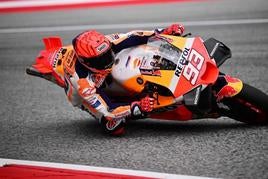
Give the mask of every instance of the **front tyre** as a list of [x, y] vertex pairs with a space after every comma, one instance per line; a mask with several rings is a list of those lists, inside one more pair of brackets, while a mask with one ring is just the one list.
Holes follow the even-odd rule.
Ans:
[[236, 120], [239, 121], [250, 124], [259, 125], [267, 125], [268, 123], [268, 96], [264, 93], [256, 88], [244, 83], [241, 92], [235, 96], [231, 98], [226, 98], [220, 102], [224, 105], [219, 104], [221, 113], [224, 116], [226, 116]]

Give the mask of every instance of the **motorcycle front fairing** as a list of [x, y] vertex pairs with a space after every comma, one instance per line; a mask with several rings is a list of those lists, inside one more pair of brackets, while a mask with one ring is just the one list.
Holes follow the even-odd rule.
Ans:
[[142, 93], [148, 87], [148, 83], [161, 89], [161, 91], [168, 91], [163, 95], [158, 95], [159, 103], [154, 108], [158, 108], [173, 104], [179, 101], [183, 100], [183, 95], [200, 86], [202, 86], [201, 90], [203, 90], [207, 85], [212, 84], [216, 81], [219, 72], [215, 62], [209, 55], [203, 43], [202, 39], [198, 37], [194, 38], [187, 38], [164, 35], [159, 35], [150, 38], [147, 44], [123, 50], [116, 55], [115, 63], [113, 69], [112, 74], [116, 82], [129, 92], [136, 95]]

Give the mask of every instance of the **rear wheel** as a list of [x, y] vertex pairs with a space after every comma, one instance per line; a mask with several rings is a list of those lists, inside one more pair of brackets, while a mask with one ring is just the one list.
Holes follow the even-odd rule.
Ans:
[[268, 96], [264, 93], [256, 88], [244, 83], [243, 87], [241, 92], [235, 96], [231, 98], [227, 98], [221, 101], [222, 105], [222, 106], [219, 104], [222, 115], [225, 116], [229, 117], [238, 121], [244, 122], [250, 124], [262, 124], [260, 125], [268, 124]]

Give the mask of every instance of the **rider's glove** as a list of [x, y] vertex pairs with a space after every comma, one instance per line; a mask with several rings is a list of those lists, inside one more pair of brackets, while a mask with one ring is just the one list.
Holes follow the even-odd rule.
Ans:
[[136, 101], [131, 104], [131, 112], [132, 116], [140, 116], [144, 115], [144, 114], [152, 111], [154, 107], [154, 103], [155, 99], [148, 96], [145, 97], [139, 101]]
[[181, 36], [184, 32], [184, 26], [181, 24], [172, 24], [172, 25], [164, 29], [164, 32], [163, 30], [162, 34], [169, 35]]

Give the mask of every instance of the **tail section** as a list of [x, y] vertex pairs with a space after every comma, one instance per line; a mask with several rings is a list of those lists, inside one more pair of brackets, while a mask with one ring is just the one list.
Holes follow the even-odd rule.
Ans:
[[60, 37], [49, 37], [47, 38], [43, 38], [43, 41], [45, 45], [45, 50], [49, 51], [52, 50], [58, 49], [62, 47], [62, 42]]
[[[64, 87], [63, 72], [63, 67], [61, 64], [57, 64], [59, 60], [62, 57], [58, 57], [61, 55], [62, 51], [62, 42], [60, 37], [49, 37], [43, 39], [44, 45], [45, 45], [45, 49], [41, 51], [35, 61], [31, 66], [26, 69], [26, 73], [30, 75], [37, 76], [46, 79], [55, 83], [62, 87]], [[61, 74], [54, 70], [56, 70], [56, 65], [58, 69], [59, 67], [61, 72]]]
[[62, 43], [60, 37], [47, 37], [49, 38], [44, 38], [43, 41], [45, 46], [45, 50], [42, 50], [39, 55], [36, 59], [35, 64], [32, 65], [35, 69], [42, 73], [46, 74], [47, 73], [51, 73], [53, 72], [53, 68], [52, 66], [54, 62], [51, 62], [55, 59], [51, 59], [55, 52], [61, 48], [62, 47]]

